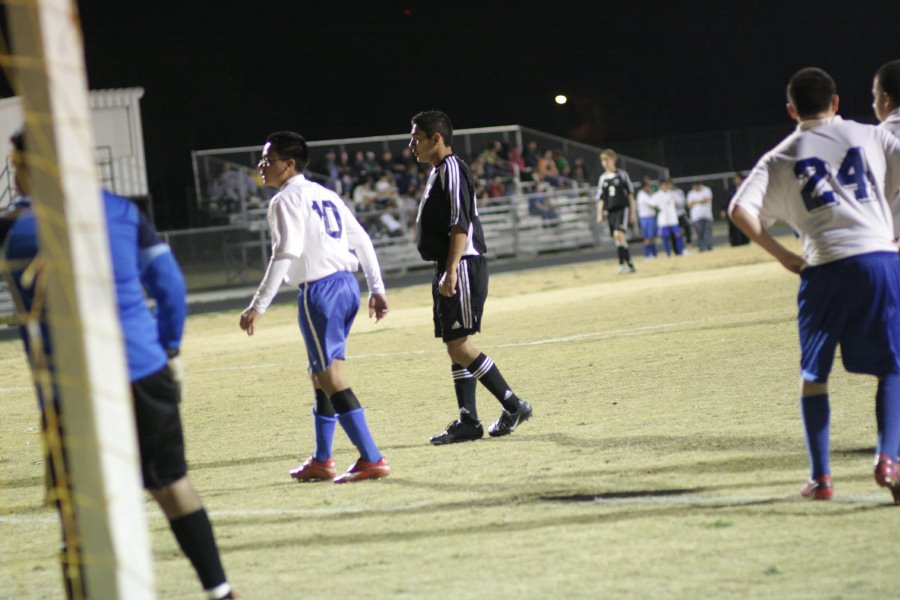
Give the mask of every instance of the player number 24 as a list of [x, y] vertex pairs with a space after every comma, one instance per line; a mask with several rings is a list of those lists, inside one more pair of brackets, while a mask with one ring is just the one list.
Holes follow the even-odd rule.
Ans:
[[854, 192], [854, 196], [857, 201], [865, 202], [870, 200], [867, 179], [871, 177], [862, 150], [858, 147], [852, 147], [847, 152], [837, 172], [836, 177], [832, 175], [830, 165], [821, 159], [814, 157], [801, 160], [794, 165], [794, 172], [796, 176], [803, 184], [801, 192], [807, 210], [813, 211], [839, 203], [831, 183], [832, 179], [836, 179], [840, 186]]
[[314, 210], [323, 221], [326, 232], [330, 236], [336, 239], [341, 238], [342, 227], [342, 223], [340, 215], [336, 206], [331, 201], [325, 200], [321, 202], [315, 200], [312, 204]]

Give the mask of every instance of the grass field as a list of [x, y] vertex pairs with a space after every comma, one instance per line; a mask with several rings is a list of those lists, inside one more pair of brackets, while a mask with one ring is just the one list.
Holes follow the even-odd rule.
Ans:
[[[271, 308], [252, 339], [239, 332], [237, 312], [191, 316], [183, 353], [189, 381], [183, 407], [191, 475], [211, 514], [230, 579], [245, 599], [538, 598], [895, 598], [900, 512], [870, 475], [875, 433], [873, 379], [835, 372], [832, 379], [832, 455], [836, 492], [833, 502], [811, 502], [798, 497], [808, 469], [798, 408], [798, 354], [795, 324], [797, 279], [753, 247], [717, 248], [713, 253], [641, 263], [635, 276], [618, 276], [611, 261], [494, 275], [479, 348], [491, 355], [515, 390], [534, 405], [535, 416], [510, 437], [434, 448], [427, 441], [456, 415], [448, 359], [432, 332], [427, 286], [389, 290], [393, 312], [377, 327], [362, 314], [350, 339], [348, 373], [379, 444], [395, 470], [389, 479], [344, 486], [293, 483], [286, 472], [310, 454], [314, 443], [304, 353], [290, 302]], [[62, 598], [56, 558], [58, 528], [53, 511], [42, 507], [42, 467], [33, 400], [18, 343], [0, 342], [0, 444], [0, 598]], [[159, 598], [200, 598], [199, 585], [155, 506], [148, 502]], [[335, 446], [338, 465], [351, 465], [357, 454], [339, 429]], [[485, 423], [495, 420], [500, 405], [479, 388], [479, 411]]]

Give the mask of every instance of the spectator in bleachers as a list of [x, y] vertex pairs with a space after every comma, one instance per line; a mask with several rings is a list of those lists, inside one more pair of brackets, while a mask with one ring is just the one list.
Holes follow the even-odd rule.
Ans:
[[555, 150], [552, 154], [556, 167], [561, 179], [561, 183], [567, 184], [569, 178], [571, 173], [571, 166], [567, 157], [563, 154], [562, 150]]
[[589, 187], [591, 184], [588, 179], [586, 167], [583, 158], [577, 156], [573, 161], [570, 176], [570, 180], [575, 188]]
[[222, 164], [219, 174], [208, 185], [207, 194], [209, 202], [208, 208], [214, 212], [232, 213], [244, 209], [251, 204], [259, 204], [261, 197], [260, 192], [256, 182], [252, 176], [235, 165], [226, 162]]
[[525, 172], [527, 167], [523, 158], [521, 148], [514, 146], [509, 149], [507, 166], [510, 176], [520, 175], [521, 178]]
[[403, 171], [395, 171], [394, 174], [398, 194], [407, 194], [410, 187], [418, 182], [418, 168], [416, 164], [408, 165], [404, 165], [395, 163], [396, 166], [403, 167]]
[[396, 173], [402, 173], [409, 172], [411, 166], [416, 168], [414, 169], [418, 172], [418, 166], [416, 161], [408, 147], [403, 147], [399, 154], [394, 157], [393, 171]]
[[536, 185], [535, 192], [529, 196], [529, 214], [541, 217], [547, 223], [556, 220], [558, 216], [552, 204], [552, 197], [553, 189], [551, 185], [545, 181], [538, 181]]
[[341, 193], [340, 176], [340, 168], [337, 161], [335, 150], [329, 149], [324, 154], [322, 159], [314, 166], [313, 171], [326, 177], [322, 184], [327, 188], [338, 193]]
[[553, 150], [546, 150], [538, 161], [536, 168], [536, 180], [544, 181], [555, 187], [559, 187], [560, 183], [560, 175], [554, 157]]
[[381, 172], [393, 172], [394, 162], [394, 158], [393, 154], [390, 150], [386, 150], [382, 152], [381, 156], [378, 160], [379, 167]]
[[492, 178], [486, 187], [486, 195], [490, 198], [502, 197], [508, 195], [507, 192], [506, 187], [501, 177], [498, 175]]
[[353, 208], [355, 213], [360, 217], [360, 221], [365, 227], [366, 223], [362, 216], [369, 214], [374, 211], [374, 208], [378, 195], [375, 189], [374, 175], [370, 174], [365, 174], [360, 183], [357, 184], [353, 191]]
[[362, 163], [362, 170], [368, 173], [372, 174], [376, 177], [380, 176], [381, 170], [381, 166], [376, 158], [375, 151], [367, 151], [364, 155], [364, 159]]
[[340, 194], [345, 197], [349, 197], [356, 183], [356, 177], [357, 173], [354, 169], [348, 152], [342, 150], [339, 155], [338, 164], [340, 184]]
[[522, 158], [525, 166], [521, 173], [521, 179], [524, 181], [532, 181], [534, 177], [540, 157], [537, 143], [534, 139], [526, 143], [526, 146], [522, 154]]
[[488, 144], [479, 157], [484, 165], [485, 178], [489, 180], [492, 179], [499, 169], [503, 160], [501, 155], [503, 151], [502, 144], [499, 140], [494, 140]]

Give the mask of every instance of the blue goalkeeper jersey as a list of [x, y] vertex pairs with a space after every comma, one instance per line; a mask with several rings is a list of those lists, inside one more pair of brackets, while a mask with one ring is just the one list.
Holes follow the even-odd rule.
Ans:
[[[103, 197], [110, 253], [114, 275], [117, 304], [131, 382], [139, 380], [161, 369], [168, 360], [167, 350], [177, 350], [180, 345], [187, 311], [184, 279], [174, 257], [153, 226], [131, 201], [104, 191]], [[0, 236], [5, 237], [4, 254], [10, 265], [12, 277], [26, 310], [30, 310], [33, 299], [33, 279], [29, 285], [23, 285], [22, 274], [38, 251], [37, 222], [29, 199], [22, 199], [9, 212], [0, 226]], [[41, 323], [45, 347], [52, 357], [52, 344], [42, 315]], [[145, 292], [156, 301], [156, 315], [148, 308]]]

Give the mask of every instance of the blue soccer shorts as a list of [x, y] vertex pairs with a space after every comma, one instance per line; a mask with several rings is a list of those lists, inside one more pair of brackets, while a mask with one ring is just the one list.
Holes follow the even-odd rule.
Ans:
[[324, 372], [335, 359], [345, 359], [346, 341], [360, 306], [360, 288], [354, 274], [347, 272], [338, 272], [316, 281], [300, 284], [298, 299], [298, 321], [306, 346], [310, 370], [313, 374]]
[[642, 233], [642, 237], [645, 239], [651, 239], [657, 237], [657, 219], [654, 215], [653, 217], [640, 217], [640, 225]]
[[825, 383], [830, 373], [836, 349], [840, 344], [843, 366], [850, 372], [881, 376], [900, 371], [900, 260], [895, 252], [878, 252], [856, 256], [817, 266], [805, 268], [801, 273], [801, 283], [798, 295], [798, 321], [801, 352], [801, 373], [805, 381]]

